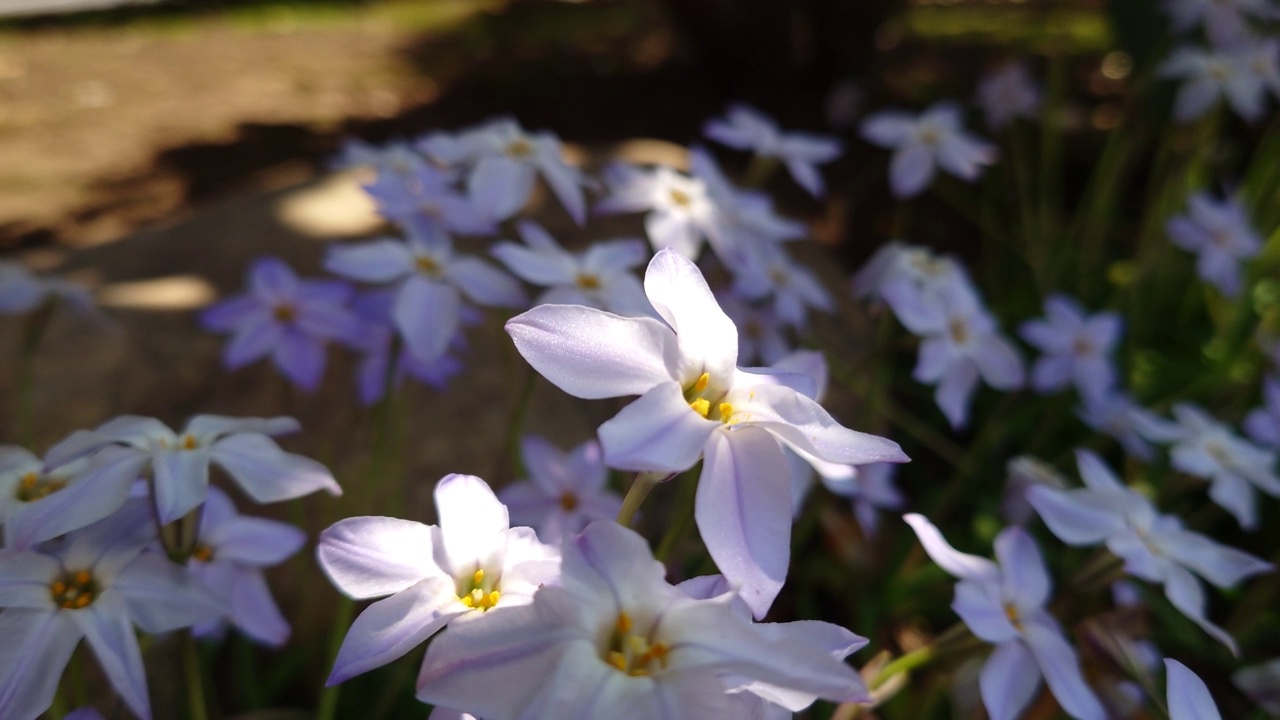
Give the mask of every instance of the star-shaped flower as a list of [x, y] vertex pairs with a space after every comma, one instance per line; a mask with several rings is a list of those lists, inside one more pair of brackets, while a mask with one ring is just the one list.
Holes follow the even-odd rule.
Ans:
[[363, 326], [348, 307], [355, 289], [345, 282], [333, 280], [302, 280], [280, 259], [268, 257], [254, 261], [249, 270], [249, 291], [212, 306], [201, 315], [201, 323], [206, 329], [233, 335], [223, 354], [224, 364], [230, 369], [236, 369], [269, 355], [278, 369], [304, 390], [314, 390], [322, 379], [326, 362], [326, 347], [331, 340], [355, 347], [364, 342]]
[[1261, 239], [1251, 225], [1245, 208], [1236, 198], [1227, 198], [1219, 201], [1202, 192], [1188, 198], [1188, 213], [1170, 219], [1165, 229], [1176, 246], [1197, 254], [1197, 271], [1201, 279], [1214, 285], [1224, 295], [1234, 298], [1240, 291], [1240, 262], [1257, 254], [1263, 245]]
[[565, 453], [543, 438], [529, 435], [521, 443], [521, 454], [528, 477], [504, 488], [497, 497], [507, 505], [513, 523], [533, 527], [542, 541], [556, 544], [580, 531], [591, 521], [613, 519], [620, 509], [622, 498], [607, 488], [608, 469], [604, 463], [599, 443], [594, 440], [588, 441]]
[[963, 129], [960, 107], [946, 102], [933, 105], [918, 116], [895, 110], [886, 110], [873, 114], [864, 120], [861, 127], [861, 135], [873, 144], [894, 150], [890, 168], [890, 184], [894, 194], [900, 198], [912, 197], [925, 190], [932, 182], [939, 167], [967, 182], [975, 181], [984, 167], [995, 161], [995, 148]]
[[43, 277], [33, 274], [22, 264], [15, 262], [0, 262], [0, 315], [28, 313], [51, 299], [65, 302], [75, 310], [83, 312], [93, 309], [94, 305], [88, 290], [79, 285], [57, 277]]
[[1032, 368], [1031, 386], [1041, 393], [1056, 391], [1072, 383], [1083, 398], [1098, 398], [1111, 390], [1116, 381], [1116, 372], [1111, 356], [1122, 330], [1122, 321], [1116, 313], [1104, 312], [1090, 316], [1070, 297], [1055, 294], [1045, 300], [1045, 319], [1024, 322], [1018, 330], [1024, 339], [1043, 353]]
[[1013, 62], [1002, 66], [984, 76], [978, 84], [977, 99], [985, 114], [988, 126], [993, 130], [1001, 130], [1016, 118], [1034, 118], [1041, 104], [1041, 92], [1032, 79], [1026, 65], [1019, 62]]
[[786, 463], [779, 441], [831, 462], [847, 464], [907, 460], [894, 442], [843, 428], [812, 399], [813, 380], [804, 376], [737, 369], [737, 330], [716, 303], [697, 266], [674, 250], [663, 250], [650, 262], [645, 278], [646, 295], [662, 319], [621, 317], [582, 306], [542, 305], [514, 318], [506, 326], [520, 352], [535, 369], [568, 394], [589, 399], [641, 395], [598, 430], [607, 465], [618, 468], [667, 474], [679, 473], [705, 457], [694, 515], [709, 552], [725, 575], [737, 584], [758, 618], [763, 616], [781, 587], [788, 564], [791, 496]]
[[1028, 499], [1054, 534], [1070, 545], [1090, 545], [1105, 542], [1110, 551], [1125, 561], [1126, 572], [1144, 580], [1163, 584], [1168, 598], [1177, 609], [1236, 653], [1235, 641], [1223, 630], [1205, 618], [1205, 598], [1196, 574], [1221, 588], [1231, 588], [1247, 577], [1274, 569], [1270, 564], [1244, 552], [1218, 544], [1206, 536], [1185, 529], [1177, 517], [1159, 514], [1147, 498], [1123, 485], [1095, 454], [1080, 449], [1077, 453], [1079, 470], [1087, 488], [1068, 491], [1042, 486], [1031, 488]]
[[785, 164], [793, 179], [813, 196], [820, 197], [824, 192], [824, 184], [816, 166], [836, 159], [842, 151], [840, 142], [834, 137], [801, 132], [783, 132], [772, 118], [757, 110], [745, 105], [732, 105], [723, 119], [714, 119], [706, 123], [703, 131], [706, 136], [729, 147], [741, 150], [752, 150], [757, 156], [775, 159]]
[[1035, 542], [1022, 528], [1013, 527], [1003, 529], [994, 542], [997, 562], [956, 551], [925, 517], [910, 513], [904, 517], [916, 533], [929, 556], [943, 569], [959, 579], [952, 608], [976, 636], [997, 646], [982, 668], [979, 681], [982, 698], [991, 720], [1014, 720], [1033, 699], [1042, 677], [1065, 712], [1078, 720], [1105, 720], [1107, 715], [1099, 700], [1086, 683], [1074, 648], [1066, 640], [1058, 623], [1043, 606], [1050, 596], [1051, 581]]
[[1159, 73], [1165, 77], [1184, 80], [1175, 99], [1174, 116], [1177, 121], [1185, 123], [1200, 117], [1221, 100], [1225, 100], [1232, 110], [1247, 122], [1254, 123], [1262, 118], [1267, 95], [1267, 78], [1258, 72], [1253, 48], [1236, 47], [1229, 50], [1212, 50], [1184, 46], [1176, 49], [1160, 66]]
[[645, 539], [613, 522], [595, 522], [564, 544], [563, 585], [539, 588], [531, 605], [493, 611], [483, 622], [456, 624], [431, 644], [418, 679], [418, 698], [424, 702], [464, 708], [487, 720], [514, 720], [527, 717], [566, 718], [625, 717], [636, 720], [689, 720], [754, 717], [743, 710], [760, 709], [762, 699], [797, 711], [820, 697], [835, 701], [864, 702], [870, 698], [860, 678], [841, 659], [866, 641], [841, 628], [822, 622], [757, 624], [735, 606], [731, 593], [708, 599], [666, 583], [664, 565], [654, 560]]
[[327, 684], [331, 686], [400, 658], [449, 624], [474, 616], [473, 620], [486, 621], [489, 609], [528, 604], [539, 586], [556, 582], [559, 575], [559, 554], [555, 547], [539, 542], [531, 527], [510, 527], [507, 511], [483, 480], [474, 476], [453, 474], [443, 477], [434, 490], [439, 526], [387, 517], [354, 517], [337, 522], [321, 534], [317, 553], [322, 569], [341, 592], [354, 599], [380, 598], [357, 616], [340, 649]]

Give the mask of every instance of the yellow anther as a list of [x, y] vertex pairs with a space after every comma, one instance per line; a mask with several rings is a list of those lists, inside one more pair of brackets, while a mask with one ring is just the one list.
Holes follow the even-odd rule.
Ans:
[[718, 407], [718, 411], [723, 422], [728, 422], [730, 417], [733, 413], [734, 409], [732, 404], [725, 402], [721, 402]]
[[509, 144], [506, 149], [507, 154], [513, 157], [520, 158], [532, 155], [533, 151], [533, 146], [527, 141], [523, 139], [517, 139]]
[[596, 290], [600, 288], [601, 284], [599, 280], [595, 275], [585, 274], [579, 274], [576, 278], [576, 284], [580, 287], [586, 290]]
[[703, 398], [699, 398], [690, 402], [690, 407], [702, 417], [706, 418], [710, 410], [710, 402]]
[[188, 450], [193, 450], [197, 448], [199, 444], [197, 439], [193, 436], [188, 434], [183, 437], [182, 444], [183, 449]]
[[483, 569], [477, 569], [473, 574], [472, 578], [473, 582], [473, 585], [478, 585], [482, 583], [484, 578], [485, 574]]
[[39, 475], [34, 472], [28, 472], [21, 477], [20, 483], [22, 488], [26, 490], [33, 489], [39, 480]]
[[672, 189], [670, 192], [670, 199], [677, 205], [685, 207], [691, 205], [692, 199], [689, 194], [677, 189]]
[[90, 572], [86, 570], [81, 570], [76, 573], [74, 577], [75, 582], [81, 585], [86, 585], [90, 583], [92, 579], [92, 576]]
[[74, 603], [75, 608], [82, 609], [90, 604], [93, 598], [91, 593], [87, 592], [77, 597]]
[[435, 275], [439, 274], [440, 268], [438, 264], [433, 258], [425, 256], [418, 256], [415, 260], [415, 266], [418, 271], [428, 275]]
[[628, 614], [624, 612], [620, 612], [617, 619], [615, 629], [618, 634], [625, 635], [631, 631], [632, 625], [632, 621]]
[[495, 590], [490, 592], [486, 599], [486, 609], [491, 608], [497, 605], [500, 599], [501, 595], [500, 591]]
[[1006, 616], [1010, 622], [1016, 629], [1021, 630], [1022, 628], [1020, 613], [1017, 607], [1010, 603], [1005, 605], [1005, 612]]
[[621, 652], [615, 651], [611, 651], [606, 654], [606, 662], [620, 671], [627, 672], [627, 659]]
[[658, 660], [663, 667], [665, 667], [669, 649], [664, 643], [655, 643], [649, 650], [647, 654], [650, 658]]
[[51, 586], [51, 590], [53, 594], [58, 595], [64, 594], [67, 590], [67, 586], [64, 582], [60, 581], [55, 581]]
[[701, 393], [705, 391], [709, 383], [709, 373], [703, 372], [696, 381], [693, 387], [694, 393]]
[[469, 594], [459, 597], [460, 601], [465, 605], [470, 608], [474, 608], [475, 606], [472, 596]]
[[202, 562], [210, 562], [213, 558], [214, 554], [213, 549], [206, 545], [201, 544], [196, 546], [196, 547], [192, 553], [192, 557]]

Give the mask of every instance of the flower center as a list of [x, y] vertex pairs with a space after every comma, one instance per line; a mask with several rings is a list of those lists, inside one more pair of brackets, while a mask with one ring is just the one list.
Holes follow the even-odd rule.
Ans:
[[787, 287], [789, 280], [789, 276], [784, 269], [775, 267], [769, 271], [770, 280], [778, 287]]
[[692, 203], [692, 197], [687, 193], [678, 189], [671, 189], [669, 193], [671, 201], [678, 206], [688, 208]]
[[684, 395], [692, 410], [702, 417], [707, 419], [720, 421], [729, 424], [733, 409], [732, 404], [725, 402], [714, 403], [704, 395], [708, 388], [710, 379], [709, 373], [703, 372], [691, 387], [685, 388]]
[[515, 140], [507, 145], [506, 152], [509, 156], [516, 158], [524, 158], [533, 154], [533, 146], [526, 140], [521, 138]]
[[1205, 444], [1205, 451], [1220, 464], [1225, 467], [1230, 467], [1232, 463], [1230, 455], [1224, 447], [1217, 442], [1211, 441]]
[[207, 563], [212, 561], [215, 555], [214, 550], [210, 547], [204, 544], [197, 544], [191, 555], [192, 558], [201, 562]]
[[1092, 343], [1087, 338], [1078, 338], [1073, 341], [1072, 349], [1075, 355], [1083, 357], [1093, 354], [1094, 350]]
[[565, 490], [559, 497], [559, 503], [562, 509], [567, 512], [572, 512], [579, 506], [579, 500], [573, 492]]
[[83, 609], [92, 603], [100, 590], [91, 573], [87, 570], [81, 570], [73, 573], [69, 571], [49, 585], [53, 602], [62, 609]]
[[950, 320], [948, 326], [948, 332], [953, 342], [958, 345], [963, 345], [968, 341], [970, 333], [967, 323], [963, 318], [957, 317]]
[[291, 304], [283, 303], [276, 306], [273, 311], [273, 315], [276, 320], [281, 323], [292, 323], [298, 315], [296, 310]]
[[620, 612], [603, 659], [611, 666], [633, 677], [642, 677], [651, 675], [654, 670], [661, 670], [667, 667], [669, 647], [661, 642], [651, 643], [648, 638], [634, 633], [631, 619], [626, 612]]
[[920, 129], [918, 136], [919, 141], [924, 145], [932, 147], [937, 145], [940, 141], [941, 135], [937, 129], [930, 125], [926, 125]]
[[1011, 603], [1005, 603], [1004, 610], [1007, 618], [1014, 628], [1020, 632], [1023, 630], [1021, 614], [1017, 607]]
[[496, 588], [493, 579], [486, 581], [486, 572], [482, 569], [477, 569], [471, 576], [468, 583], [460, 583], [458, 589], [458, 598], [461, 603], [470, 608], [486, 611], [495, 606], [499, 602], [501, 594]]
[[33, 471], [25, 474], [21, 477], [15, 495], [16, 499], [22, 502], [33, 502], [48, 496], [66, 487], [66, 481], [45, 476], [37, 472]]
[[576, 276], [575, 282], [577, 286], [585, 290], [596, 290], [600, 288], [601, 284], [598, 278], [592, 274], [581, 273]]
[[418, 256], [415, 260], [415, 266], [417, 271], [432, 277], [438, 277], [441, 273], [441, 268], [434, 258], [427, 256]]

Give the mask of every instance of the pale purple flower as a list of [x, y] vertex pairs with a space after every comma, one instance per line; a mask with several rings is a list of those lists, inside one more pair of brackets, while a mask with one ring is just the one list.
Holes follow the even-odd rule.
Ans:
[[156, 516], [162, 525], [181, 519], [205, 501], [211, 463], [220, 466], [254, 502], [265, 503], [294, 499], [321, 490], [336, 496], [342, 493], [332, 474], [321, 464], [308, 458], [283, 451], [269, 436], [298, 431], [298, 421], [287, 417], [264, 419], [198, 415], [190, 419], [181, 433], [176, 433], [157, 419], [135, 416], [119, 416], [90, 431], [78, 431], [48, 451], [45, 462], [52, 468], [104, 449], [110, 451], [109, 461], [102, 466], [103, 482], [93, 483], [87, 478], [76, 484], [76, 492], [64, 491], [48, 496], [50, 503], [41, 509], [41, 520], [30, 520], [31, 528], [58, 521], [56, 517], [101, 511], [101, 506], [115, 501], [118, 489], [102, 494], [89, 494], [92, 489], [126, 483], [123, 504], [129, 486], [149, 465]]
[[831, 462], [854, 464], [907, 460], [896, 443], [842, 427], [812, 399], [813, 380], [804, 376], [737, 369], [737, 330], [715, 301], [697, 266], [669, 248], [658, 253], [648, 266], [644, 282], [648, 298], [663, 320], [621, 317], [582, 306], [541, 305], [513, 319], [506, 326], [521, 354], [537, 371], [570, 395], [589, 399], [641, 395], [598, 429], [607, 465], [667, 475], [681, 472], [705, 457], [694, 515], [708, 550], [722, 572], [736, 584], [758, 617], [764, 614], [783, 583], [789, 559], [790, 492], [786, 462], [779, 441]]
[[1127, 393], [1114, 389], [1097, 397], [1083, 397], [1084, 404], [1077, 408], [1077, 416], [1091, 428], [1115, 438], [1129, 455], [1147, 461], [1154, 457], [1155, 452], [1149, 440], [1166, 436], [1173, 425], [1136, 403]]
[[409, 143], [401, 139], [389, 141], [381, 147], [356, 138], [350, 138], [345, 140], [338, 154], [332, 159], [330, 166], [337, 170], [346, 170], [360, 168], [373, 168], [378, 176], [393, 175], [408, 179], [428, 163], [426, 158]]
[[437, 224], [443, 231], [467, 235], [487, 235], [496, 232], [497, 228], [493, 221], [477, 208], [471, 199], [454, 187], [455, 173], [425, 163], [407, 175], [390, 172], [380, 173], [373, 183], [363, 188], [374, 199], [382, 216], [402, 226], [421, 221]]
[[420, 701], [465, 709], [487, 720], [513, 720], [526, 717], [583, 718], [625, 717], [636, 720], [699, 720], [749, 717], [743, 709], [759, 707], [759, 698], [799, 711], [820, 697], [836, 701], [869, 701], [867, 690], [853, 669], [838, 660], [866, 641], [839, 627], [819, 622], [755, 624], [734, 605], [731, 594], [701, 600], [664, 581], [665, 568], [653, 558], [646, 541], [634, 532], [610, 522], [595, 522], [564, 544], [563, 587], [547, 586], [538, 590], [531, 605], [494, 611], [482, 621], [452, 626], [430, 646], [417, 684]]
[[765, 192], [740, 188], [732, 184], [719, 167], [712, 155], [699, 145], [689, 148], [689, 166], [691, 175], [703, 182], [718, 211], [716, 229], [711, 245], [722, 260], [731, 265], [736, 261], [741, 250], [763, 243], [782, 242], [801, 239], [809, 235], [805, 224], [779, 216], [774, 210], [771, 196]]
[[1268, 91], [1268, 79], [1259, 69], [1254, 49], [1243, 46], [1220, 50], [1212, 50], [1184, 46], [1178, 48], [1160, 65], [1159, 72], [1163, 77], [1183, 80], [1175, 99], [1174, 118], [1179, 122], [1187, 122], [1200, 117], [1221, 100], [1225, 100], [1234, 112], [1247, 122], [1254, 123], [1262, 119]]
[[0, 262], [0, 315], [10, 315], [27, 313], [50, 301], [63, 301], [76, 311], [85, 312], [94, 309], [93, 301], [87, 289], [79, 285], [57, 277], [44, 277], [33, 274], [22, 264], [15, 262]]
[[[86, 476], [89, 465], [88, 461], [83, 459], [50, 469], [45, 469], [45, 462], [34, 454], [19, 446], [0, 446], [0, 523], [4, 531], [2, 547], [22, 549], [53, 538], [97, 521], [113, 511], [111, 500], [100, 502], [97, 512], [86, 515], [57, 518], [62, 521], [52, 527], [46, 526], [35, 531], [28, 528], [29, 518], [40, 518], [42, 504], [47, 504], [46, 498], [73, 485]], [[115, 505], [121, 504], [128, 493], [127, 479], [120, 491], [121, 497]]]
[[935, 401], [953, 427], [960, 428], [967, 424], [970, 400], [980, 378], [995, 389], [1010, 390], [1022, 387], [1024, 380], [1024, 370], [1021, 358], [1011, 343], [1000, 333], [995, 320], [972, 292], [960, 285], [948, 284], [929, 295], [907, 282], [898, 282], [883, 288], [881, 292], [906, 328], [922, 339], [918, 361], [913, 376], [919, 383], [936, 384]]
[[1042, 101], [1041, 92], [1033, 80], [1025, 64], [1021, 62], [1012, 62], [990, 72], [980, 80], [977, 89], [977, 101], [983, 110], [989, 127], [994, 131], [1002, 129], [1018, 118], [1035, 118]]
[[134, 626], [148, 633], [161, 633], [188, 627], [226, 612], [218, 601], [190, 578], [185, 569], [157, 553], [142, 552], [156, 535], [146, 499], [134, 499], [113, 516], [70, 534], [52, 550], [0, 551], [0, 647], [0, 716], [8, 720], [33, 720], [51, 705], [60, 677], [79, 641], [85, 638], [109, 682], [133, 713], [146, 720], [151, 717], [145, 672]]
[[333, 685], [393, 661], [411, 651], [447, 625], [473, 621], [482, 625], [490, 621], [489, 609], [528, 604], [538, 587], [558, 580], [560, 559], [556, 548], [539, 542], [531, 527], [510, 527], [507, 511], [483, 480], [475, 476], [453, 474], [443, 477], [434, 489], [439, 526], [387, 517], [358, 517], [341, 520], [322, 532], [317, 552], [321, 568], [340, 591], [354, 599], [382, 598], [365, 609], [354, 621], [339, 651], [327, 685]]
[[905, 198], [917, 195], [932, 184], [938, 167], [967, 182], [974, 182], [982, 172], [982, 168], [994, 162], [996, 151], [993, 146], [963, 129], [960, 107], [952, 103], [942, 102], [932, 106], [919, 115], [893, 110], [880, 111], [866, 118], [861, 125], [862, 137], [873, 144], [894, 150], [890, 166], [890, 184], [895, 196]]
[[1264, 406], [1250, 412], [1244, 421], [1243, 428], [1252, 440], [1262, 445], [1273, 448], [1280, 448], [1280, 380], [1268, 377], [1264, 383]]
[[592, 307], [622, 315], [651, 315], [652, 311], [639, 280], [632, 273], [632, 269], [645, 263], [649, 259], [648, 245], [641, 239], [629, 239], [595, 242], [582, 253], [570, 253], [560, 246], [545, 229], [531, 221], [523, 221], [517, 226], [524, 243], [502, 242], [494, 246], [492, 253], [515, 275], [532, 284], [548, 288], [537, 300], [535, 304], [572, 304]]
[[480, 259], [455, 253], [452, 239], [435, 225], [419, 222], [408, 227], [406, 240], [389, 238], [333, 247], [325, 261], [326, 269], [341, 276], [370, 283], [395, 283], [396, 295], [392, 311], [392, 318], [408, 349], [418, 358], [429, 361], [440, 357], [448, 348], [459, 328], [463, 298], [482, 306], [522, 307], [528, 302], [524, 292], [515, 279]]
[[227, 494], [211, 487], [201, 517], [197, 541], [188, 565], [192, 577], [229, 609], [225, 616], [199, 625], [194, 629], [198, 636], [218, 635], [228, 621], [249, 638], [272, 647], [281, 647], [289, 638], [291, 628], [274, 601], [264, 575], [264, 568], [277, 565], [296, 553], [306, 543], [306, 534], [294, 526], [274, 520], [239, 515]]
[[734, 268], [734, 289], [737, 295], [752, 301], [769, 300], [775, 316], [792, 327], [802, 330], [808, 326], [808, 310], [813, 309], [829, 313], [834, 310], [834, 299], [812, 271], [791, 259], [782, 246], [775, 243], [760, 243], [743, 255], [744, 262]]
[[1058, 623], [1043, 606], [1050, 596], [1051, 581], [1035, 542], [1024, 530], [1013, 526], [1002, 531], [995, 539], [996, 562], [955, 551], [929, 521], [918, 514], [903, 516], [917, 534], [928, 555], [944, 570], [959, 579], [952, 608], [978, 638], [997, 646], [980, 672], [979, 683], [983, 701], [991, 720], [1014, 720], [1034, 698], [1042, 677], [1066, 714], [1078, 720], [1106, 720], [1106, 711], [1083, 677], [1075, 649], [1068, 643]]
[[1166, 658], [1165, 663], [1167, 674], [1167, 700], [1170, 720], [1221, 720], [1221, 716], [1203, 680], [1181, 663], [1175, 660]]
[[1232, 677], [1233, 683], [1256, 704], [1264, 710], [1274, 716], [1280, 715], [1280, 657], [1266, 662], [1239, 669]]
[[1217, 421], [1199, 408], [1188, 403], [1174, 405], [1173, 412], [1177, 424], [1169, 427], [1161, 440], [1175, 444], [1170, 451], [1171, 464], [1176, 470], [1210, 481], [1209, 497], [1233, 515], [1245, 530], [1254, 530], [1258, 526], [1255, 487], [1274, 497], [1280, 497], [1280, 478], [1275, 474], [1276, 453], [1265, 450], [1239, 437], [1227, 426]]
[[1205, 617], [1205, 597], [1197, 575], [1218, 587], [1231, 588], [1247, 577], [1272, 570], [1271, 564], [1241, 551], [1218, 544], [1206, 536], [1185, 529], [1178, 517], [1159, 514], [1147, 498], [1123, 485], [1095, 454], [1080, 449], [1077, 453], [1078, 466], [1086, 488], [1066, 491], [1042, 486], [1029, 491], [1028, 498], [1052, 532], [1069, 545], [1092, 545], [1103, 542], [1112, 553], [1124, 560], [1126, 572], [1145, 581], [1163, 584], [1167, 598], [1181, 612], [1236, 653], [1235, 641], [1223, 630]]
[[1173, 30], [1178, 33], [1185, 33], [1199, 26], [1203, 27], [1209, 39], [1218, 47], [1225, 47], [1248, 39], [1248, 18], [1268, 20], [1277, 18], [1276, 9], [1271, 0], [1164, 0], [1163, 9], [1169, 14]]
[[723, 119], [716, 118], [706, 123], [703, 130], [706, 136], [726, 146], [741, 150], [750, 150], [760, 157], [773, 158], [785, 164], [793, 179], [813, 196], [821, 197], [826, 189], [816, 166], [830, 162], [837, 158], [842, 150], [840, 142], [834, 137], [803, 132], [783, 132], [772, 118], [751, 107], [744, 105], [732, 105]]
[[617, 516], [623, 499], [607, 488], [608, 472], [599, 443], [594, 440], [587, 441], [567, 452], [562, 451], [540, 436], [526, 435], [521, 442], [521, 455], [528, 477], [503, 488], [498, 497], [507, 507], [513, 523], [533, 527], [542, 541], [555, 544], [582, 530], [590, 521], [611, 519]]
[[[395, 372], [391, 385], [392, 390], [399, 388], [407, 376], [436, 389], [444, 388], [451, 379], [466, 369], [460, 357], [468, 347], [460, 326], [447, 351], [435, 359], [427, 360], [418, 357], [407, 347], [400, 345], [393, 370], [390, 355], [396, 345], [392, 314], [395, 298], [394, 291], [382, 289], [367, 292], [357, 297], [352, 305], [354, 312], [370, 322], [367, 326], [367, 341], [363, 349], [364, 355], [356, 369], [357, 395], [362, 404], [371, 405], [382, 399], [388, 389], [388, 372]], [[461, 326], [477, 325], [482, 319], [478, 310], [464, 303], [460, 308]]]
[[345, 282], [333, 280], [302, 280], [280, 259], [269, 257], [256, 260], [248, 270], [249, 291], [216, 304], [203, 312], [199, 320], [205, 329], [233, 335], [223, 354], [223, 360], [228, 369], [237, 369], [269, 355], [278, 369], [303, 390], [313, 391], [322, 379], [326, 362], [326, 347], [331, 340], [357, 347], [364, 340], [362, 325], [347, 307], [355, 289]]
[[1240, 262], [1257, 254], [1263, 245], [1261, 239], [1251, 225], [1245, 208], [1236, 197], [1217, 200], [1202, 192], [1192, 195], [1188, 200], [1188, 213], [1169, 220], [1165, 228], [1173, 243], [1183, 249], [1197, 254], [1197, 272], [1201, 279], [1214, 285], [1224, 296], [1235, 297], [1240, 291]]
[[1111, 391], [1116, 382], [1117, 373], [1111, 356], [1121, 336], [1123, 322], [1117, 313], [1104, 312], [1088, 316], [1074, 299], [1056, 293], [1045, 300], [1045, 319], [1025, 322], [1019, 327], [1019, 334], [1043, 354], [1035, 363], [1031, 372], [1031, 386], [1040, 393], [1049, 393], [1073, 384], [1083, 398], [1099, 398]]
[[425, 145], [433, 155], [437, 155], [449, 165], [463, 165], [468, 168], [467, 187], [473, 202], [493, 220], [502, 221], [516, 214], [527, 204], [534, 190], [537, 177], [541, 175], [554, 194], [577, 224], [584, 224], [586, 211], [584, 191], [585, 179], [580, 170], [565, 163], [560, 139], [550, 131], [527, 132], [512, 118], [503, 117], [491, 120], [457, 134], [452, 140], [452, 147], [438, 139]]

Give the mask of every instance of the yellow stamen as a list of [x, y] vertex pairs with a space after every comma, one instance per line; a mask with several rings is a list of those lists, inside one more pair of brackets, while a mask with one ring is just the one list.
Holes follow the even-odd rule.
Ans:
[[459, 598], [461, 602], [465, 605], [470, 608], [474, 608], [475, 606], [472, 596], [468, 594]]
[[530, 143], [523, 139], [517, 139], [509, 144], [506, 149], [508, 155], [518, 158], [526, 157], [533, 154], [533, 148]]
[[693, 387], [694, 394], [704, 392], [708, 386], [709, 382], [709, 373], [703, 372], [696, 381]]
[[615, 627], [616, 632], [621, 635], [627, 635], [631, 630], [632, 626], [632, 622], [628, 614], [624, 612], [620, 612], [617, 619]]
[[213, 558], [214, 554], [213, 550], [209, 546], [201, 544], [196, 547], [192, 553], [192, 557], [202, 562], [210, 562]]
[[490, 592], [486, 599], [486, 609], [491, 608], [497, 605], [500, 599], [501, 595], [500, 591], [495, 590]]
[[728, 422], [733, 413], [733, 408], [732, 404], [725, 402], [719, 403], [718, 409], [722, 422]]
[[690, 402], [691, 408], [705, 419], [707, 417], [710, 409], [710, 402], [703, 398], [699, 398]]
[[75, 574], [74, 578], [75, 582], [82, 585], [86, 585], [90, 583], [92, 579], [91, 573], [86, 570], [81, 570]]
[[418, 256], [415, 260], [415, 266], [418, 271], [431, 276], [438, 275], [440, 271], [439, 265], [433, 258], [425, 256]]
[[579, 501], [575, 494], [569, 491], [565, 491], [559, 498], [559, 503], [563, 510], [567, 512], [572, 512], [577, 508]]
[[90, 604], [93, 598], [91, 593], [87, 592], [77, 597], [74, 604], [77, 609], [82, 609]]
[[485, 574], [483, 569], [477, 569], [473, 574], [472, 579], [474, 585], [478, 585], [482, 583], [484, 578]]
[[296, 319], [297, 313], [294, 307], [288, 304], [280, 304], [275, 307], [273, 313], [275, 319], [282, 323], [288, 323], [292, 322]]
[[670, 199], [677, 205], [685, 207], [690, 206], [692, 199], [689, 194], [677, 189], [672, 189], [670, 192]]
[[197, 448], [199, 444], [196, 438], [188, 434], [183, 437], [182, 444], [183, 449], [188, 450], [193, 450]]
[[601, 284], [598, 278], [592, 275], [586, 274], [579, 274], [576, 279], [576, 284], [580, 287], [586, 290], [596, 290], [600, 288]]
[[1004, 609], [1007, 617], [1010, 622], [1016, 629], [1021, 630], [1022, 628], [1020, 613], [1017, 607], [1012, 604], [1006, 604]]
[[611, 651], [607, 653], [605, 660], [611, 665], [620, 671], [627, 672], [627, 662], [626, 658], [621, 652], [615, 651]]
[[67, 586], [64, 582], [60, 581], [55, 581], [51, 586], [52, 593], [56, 595], [61, 595], [67, 592]]
[[22, 475], [20, 482], [22, 489], [27, 490], [33, 489], [39, 480], [39, 475], [33, 471]]

